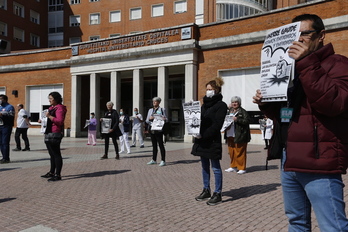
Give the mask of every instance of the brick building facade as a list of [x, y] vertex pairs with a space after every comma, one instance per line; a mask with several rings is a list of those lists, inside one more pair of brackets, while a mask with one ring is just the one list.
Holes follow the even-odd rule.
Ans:
[[[304, 13], [317, 14], [323, 18], [327, 33], [325, 43], [332, 42], [337, 53], [348, 56], [347, 35], [348, 19], [348, 2], [344, 0], [313, 1], [300, 7], [295, 6], [241, 19], [199, 25], [189, 24], [93, 41], [83, 42], [60, 48], [30, 51], [10, 54], [0, 56], [0, 77], [2, 81], [0, 92], [5, 93], [9, 96], [9, 102], [13, 104], [23, 103], [29, 111], [39, 117], [47, 99], [48, 92], [54, 90], [62, 91], [64, 102], [68, 109], [68, 113], [65, 128], [71, 128], [71, 136], [84, 136], [83, 128], [84, 122], [92, 111], [99, 117], [105, 110], [105, 103], [111, 99], [116, 105], [116, 109], [125, 108], [130, 115], [134, 107], [140, 108], [141, 114], [145, 115], [151, 104], [152, 97], [159, 96], [163, 99], [161, 106], [167, 107], [172, 124], [172, 136], [184, 137], [184, 130], [181, 103], [193, 99], [201, 100], [204, 95], [206, 82], [217, 76], [222, 76], [226, 82], [222, 92], [227, 103], [232, 95], [242, 96], [242, 106], [250, 112], [257, 112], [257, 106], [251, 103], [251, 98], [259, 84], [260, 57], [261, 49], [267, 30], [289, 23], [294, 16]], [[253, 124], [253, 143], [261, 143], [257, 123]], [[39, 132], [39, 125], [34, 124], [31, 133]], [[13, 90], [18, 90], [17, 96], [11, 94]]]

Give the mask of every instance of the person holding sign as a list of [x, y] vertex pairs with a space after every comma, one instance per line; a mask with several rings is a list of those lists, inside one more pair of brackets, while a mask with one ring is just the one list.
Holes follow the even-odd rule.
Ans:
[[[114, 147], [116, 154], [116, 159], [119, 159], [119, 153], [118, 149], [117, 138], [122, 135], [122, 134], [119, 127], [119, 116], [117, 112], [113, 107], [114, 103], [110, 101], [106, 103], [107, 110], [105, 113], [104, 118], [100, 119], [102, 126], [102, 133], [104, 134], [105, 144], [105, 150], [104, 155], [100, 158], [103, 159], [107, 159], [108, 157], [109, 141], [111, 136], [114, 146]], [[105, 123], [106, 121], [110, 121], [110, 123]]]
[[230, 167], [224, 171], [228, 172], [236, 172], [239, 174], [246, 174], [246, 160], [247, 144], [251, 139], [249, 123], [250, 125], [250, 118], [246, 110], [241, 107], [241, 97], [235, 96], [231, 98], [231, 106], [229, 110], [229, 114], [231, 115], [233, 120], [231, 124], [225, 131], [225, 135], [227, 139], [229, 153], [231, 161], [230, 163]]
[[282, 157], [281, 168], [281, 179], [284, 201], [285, 212], [289, 220], [289, 231], [311, 231], [311, 208], [312, 206], [316, 216], [320, 231], [348, 231], [348, 222], [345, 212], [345, 206], [343, 190], [344, 186], [341, 175], [346, 173], [348, 162], [348, 135], [347, 131], [348, 121], [348, 58], [336, 54], [331, 43], [324, 45], [325, 33], [324, 25], [320, 17], [310, 14], [304, 14], [294, 18], [292, 22], [300, 22], [300, 39], [294, 42], [289, 48], [288, 53], [295, 61], [295, 69], [296, 75], [291, 86], [288, 90], [288, 98], [286, 102], [263, 102], [263, 97], [258, 89], [252, 101], [258, 104], [260, 109], [275, 122], [275, 132], [272, 139], [278, 144], [271, 143], [270, 152], [277, 152], [279, 157]]
[[160, 166], [164, 166], [166, 165], [165, 158], [166, 152], [163, 141], [163, 133], [162, 129], [164, 124], [167, 120], [166, 111], [165, 109], [160, 107], [161, 98], [159, 97], [154, 97], [153, 100], [153, 108], [149, 109], [146, 120], [146, 122], [150, 127], [149, 132], [150, 130], [150, 135], [153, 148], [153, 155], [152, 160], [147, 163], [149, 165], [157, 164], [156, 159], [157, 161], [157, 156], [158, 150], [157, 145], [159, 146], [161, 154], [161, 159], [162, 159], [159, 165]]
[[[210, 205], [215, 205], [222, 202], [222, 198], [221, 194], [222, 190], [222, 169], [221, 171], [220, 161], [222, 157], [222, 142], [220, 130], [223, 126], [227, 110], [227, 105], [222, 100], [221, 88], [224, 83], [222, 78], [216, 78], [210, 81], [206, 85], [206, 94], [203, 99], [203, 104], [201, 108], [201, 118], [200, 131], [198, 135], [194, 135], [195, 139], [191, 153], [195, 156], [200, 156], [202, 168], [203, 186], [203, 191], [195, 199], [198, 201], [202, 201], [208, 199], [207, 204]], [[211, 164], [215, 179], [215, 189], [212, 196], [211, 194], [210, 183], [210, 166]]]

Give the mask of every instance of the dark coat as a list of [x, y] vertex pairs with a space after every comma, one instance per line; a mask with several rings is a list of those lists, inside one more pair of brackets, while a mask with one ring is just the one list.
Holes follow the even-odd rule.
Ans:
[[250, 121], [250, 117], [246, 110], [241, 107], [239, 107], [237, 115], [236, 114], [237, 119], [238, 120], [234, 121], [233, 125], [235, 128], [235, 132], [234, 143], [239, 144], [244, 144], [250, 142], [251, 138], [250, 131], [250, 125], [249, 127]]
[[107, 111], [104, 116], [106, 118], [111, 118], [112, 122], [111, 123], [111, 127], [113, 130], [114, 131], [106, 135], [113, 137], [118, 137], [122, 135], [122, 134], [119, 127], [119, 116], [116, 110], [114, 109], [113, 108], [111, 112]]
[[226, 114], [227, 109], [227, 105], [222, 100], [222, 94], [217, 94], [210, 98], [204, 97], [203, 100], [204, 103], [201, 108], [201, 118], [200, 135], [203, 137], [199, 139], [196, 138], [194, 144], [192, 148], [191, 154], [196, 156], [200, 156], [211, 159], [222, 159], [222, 144], [221, 133], [220, 131], [223, 125]]
[[[283, 137], [279, 140], [285, 146], [287, 155], [284, 167], [285, 171], [294, 171], [310, 173], [335, 174], [341, 174], [346, 173], [348, 162], [348, 134], [347, 130], [348, 124], [348, 58], [339, 55], [335, 55], [332, 45], [329, 44], [302, 59], [296, 62], [296, 71], [299, 75], [295, 84], [294, 93], [289, 97], [290, 101], [290, 105], [294, 110], [290, 124], [286, 127], [282, 126], [279, 113], [283, 103], [271, 103], [260, 106], [267, 116], [273, 119], [276, 124], [280, 124], [282, 131], [278, 136]], [[275, 146], [279, 151], [280, 152], [279, 146]]]
[[124, 114], [124, 118], [123, 122], [124, 132], [129, 132], [130, 130], [130, 119], [128, 115], [126, 114]]

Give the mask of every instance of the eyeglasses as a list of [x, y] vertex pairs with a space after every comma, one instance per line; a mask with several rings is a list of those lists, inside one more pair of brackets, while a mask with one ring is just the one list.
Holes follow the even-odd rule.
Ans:
[[309, 38], [312, 33], [316, 32], [316, 30], [308, 30], [300, 32], [300, 37]]

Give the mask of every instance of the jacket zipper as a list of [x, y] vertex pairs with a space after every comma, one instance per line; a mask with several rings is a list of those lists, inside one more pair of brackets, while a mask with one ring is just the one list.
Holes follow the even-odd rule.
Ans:
[[314, 128], [314, 138], [315, 154], [315, 158], [317, 159], [321, 158], [320, 157], [318, 142], [318, 138], [317, 125], [315, 125]]

